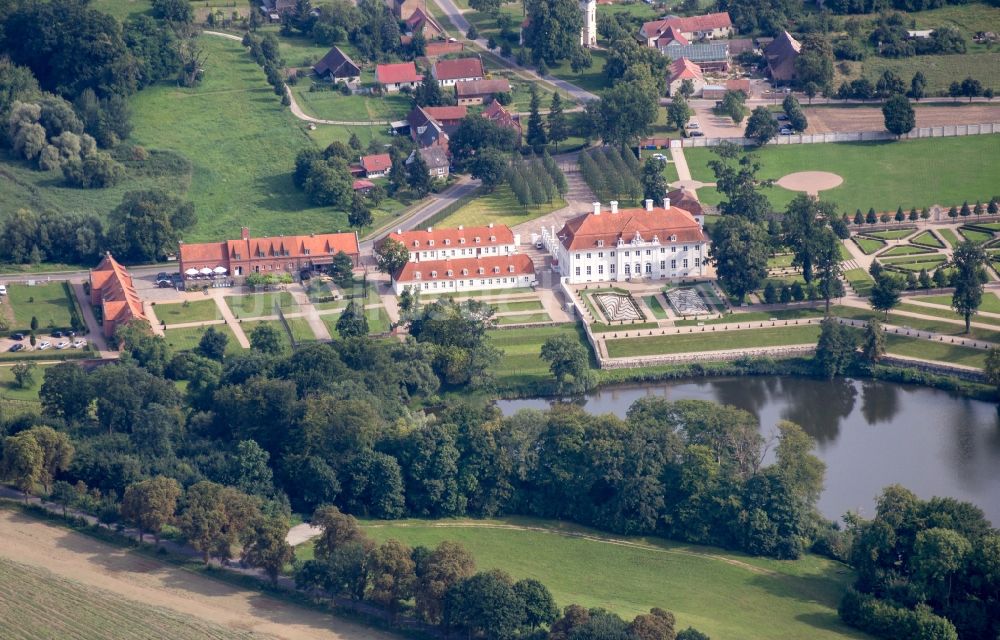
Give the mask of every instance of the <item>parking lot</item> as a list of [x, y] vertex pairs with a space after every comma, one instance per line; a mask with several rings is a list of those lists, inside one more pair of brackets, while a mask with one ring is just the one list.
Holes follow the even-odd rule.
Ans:
[[[13, 336], [0, 338], [0, 352], [10, 352], [25, 353], [35, 351], [58, 351], [80, 349], [86, 348], [87, 342], [86, 338], [73, 335], [65, 335], [58, 332], [59, 336], [48, 333], [36, 334], [36, 345], [32, 347], [29, 336], [25, 335], [21, 340], [17, 340]], [[15, 345], [21, 348], [15, 349]], [[70, 334], [74, 332], [66, 332]]]

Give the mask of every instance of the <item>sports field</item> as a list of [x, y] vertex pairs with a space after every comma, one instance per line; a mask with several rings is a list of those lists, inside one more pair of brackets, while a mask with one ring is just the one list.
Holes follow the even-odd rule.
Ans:
[[[980, 200], [986, 202], [994, 195], [1000, 182], [1000, 163], [985, 161], [1000, 155], [1000, 135], [911, 140], [889, 142], [767, 146], [758, 151], [762, 168], [758, 177], [765, 179], [777, 179], [789, 173], [814, 170], [836, 173], [845, 179], [841, 186], [820, 193], [821, 199], [837, 203], [840, 211], [853, 212], [857, 210], [895, 211], [900, 205], [906, 210], [939, 204], [947, 206]], [[717, 157], [707, 148], [691, 148], [684, 151], [694, 179], [705, 182], [714, 182], [714, 176], [707, 163]], [[765, 191], [776, 210], [782, 210], [797, 193], [776, 186]], [[716, 204], [723, 198], [713, 187], [706, 187], [698, 190], [699, 199], [710, 204]]]
[[434, 545], [443, 540], [459, 541], [473, 553], [479, 569], [501, 568], [516, 578], [534, 577], [548, 586], [560, 607], [571, 603], [608, 608], [628, 619], [653, 607], [663, 607], [677, 615], [678, 629], [692, 625], [716, 640], [738, 639], [805, 638], [816, 639], [864, 637], [841, 625], [836, 613], [837, 602], [853, 575], [847, 567], [817, 556], [807, 556], [794, 562], [754, 558], [709, 547], [680, 544], [654, 538], [609, 538], [593, 530], [546, 521], [514, 518], [497, 521], [413, 521], [368, 523], [365, 533], [378, 540], [395, 538], [411, 545]]

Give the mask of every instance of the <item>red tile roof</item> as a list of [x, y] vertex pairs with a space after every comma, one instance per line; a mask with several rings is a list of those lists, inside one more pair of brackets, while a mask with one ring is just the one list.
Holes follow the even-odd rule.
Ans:
[[742, 91], [746, 96], [751, 96], [751, 83], [749, 78], [739, 78], [737, 79], [732, 79], [726, 80], [725, 86], [727, 90], [734, 91]]
[[687, 45], [690, 41], [676, 28], [671, 24], [658, 39], [658, 44], [665, 45], [671, 42], [676, 42], [682, 45]]
[[411, 62], [403, 62], [405, 63], [385, 64], [379, 64], [376, 68], [376, 78], [378, 83], [383, 84], [388, 84], [412, 82], [422, 82], [423, 76], [417, 72], [415, 63]]
[[361, 157], [361, 165], [366, 172], [383, 172], [391, 168], [392, 161], [389, 153], [374, 154]]
[[504, 92], [509, 92], [511, 89], [509, 81], [505, 78], [489, 79], [459, 82], [455, 85], [457, 97], [482, 96]]
[[244, 261], [261, 258], [280, 257], [301, 258], [299, 257], [328, 255], [343, 251], [350, 255], [357, 255], [359, 251], [356, 233], [330, 233], [296, 236], [280, 236], [265, 238], [250, 238], [210, 243], [181, 243], [179, 250], [180, 263], [184, 271], [189, 266], [197, 265], [210, 267], [223, 266], [229, 269], [231, 261]]
[[482, 63], [478, 57], [471, 57], [448, 60], [442, 60], [437, 62], [434, 67], [434, 77], [439, 80], [456, 80], [470, 78], [482, 78], [484, 74]]
[[507, 110], [498, 102], [494, 100], [482, 111], [481, 116], [501, 126], [515, 130], [520, 135], [521, 131], [521, 127], [518, 116], [512, 114]]
[[353, 190], [357, 191], [357, 190], [373, 188], [375, 185], [374, 183], [368, 180], [364, 179], [354, 179], [352, 185]]
[[703, 15], [687, 17], [677, 17], [643, 23], [642, 32], [648, 37], [664, 33], [671, 26], [680, 32], [689, 33], [699, 31], [708, 31], [716, 29], [731, 28], [732, 24], [731, 18], [727, 12], [720, 12]]
[[[396, 232], [389, 234], [389, 238], [399, 241], [409, 249], [425, 249], [431, 247], [439, 248], [444, 246], [467, 247], [502, 245], [514, 243], [514, 234], [508, 226], [500, 224], [491, 228], [487, 226], [462, 228], [444, 228], [428, 230], [413, 230], [400, 233]], [[478, 237], [480, 242], [475, 242]]]
[[460, 42], [447, 42], [436, 41], [426, 43], [425, 48], [425, 56], [432, 57], [453, 53], [461, 53], [464, 49], [464, 44]]
[[694, 215], [703, 215], [703, 207], [693, 192], [680, 188], [667, 193], [667, 196], [670, 200], [672, 206], [685, 210]]
[[467, 107], [463, 105], [459, 106], [449, 106], [427, 107], [423, 108], [424, 112], [430, 117], [442, 123], [449, 121], [462, 120], [467, 114]]
[[604, 212], [600, 215], [587, 213], [569, 220], [558, 234], [564, 246], [569, 250], [586, 249], [597, 247], [599, 241], [603, 241], [603, 247], [615, 247], [620, 239], [629, 244], [638, 233], [645, 241], [651, 241], [655, 235], [661, 243], [666, 243], [671, 236], [676, 236], [678, 242], [705, 242], [705, 236], [699, 224], [689, 212], [672, 205], [668, 210], [658, 206], [651, 211], [640, 208], [620, 210], [616, 213]]
[[686, 79], [699, 80], [703, 80], [702, 72], [700, 67], [686, 58], [681, 58], [671, 63], [670, 70], [671, 68], [670, 82]]
[[474, 277], [482, 278], [489, 277], [503, 277], [529, 275], [534, 275], [534, 265], [532, 259], [524, 254], [514, 254], [507, 256], [495, 256], [416, 262], [409, 262], [392, 277], [396, 282], [427, 281], [446, 281]]
[[91, 270], [91, 285], [92, 291], [99, 291], [102, 307], [104, 323], [112, 322], [120, 324], [136, 319], [148, 321], [144, 313], [142, 302], [135, 290], [132, 279], [126, 269], [114, 259], [109, 251], [97, 266]]

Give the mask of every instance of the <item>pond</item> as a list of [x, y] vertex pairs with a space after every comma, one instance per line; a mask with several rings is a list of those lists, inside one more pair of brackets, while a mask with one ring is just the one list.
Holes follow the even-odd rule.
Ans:
[[[876, 497], [887, 484], [902, 484], [922, 498], [945, 496], [971, 502], [982, 508], [995, 526], [1000, 524], [1000, 416], [995, 405], [920, 386], [870, 380], [836, 379], [832, 381], [805, 378], [769, 376], [763, 377], [726, 378], [603, 388], [577, 400], [590, 412], [624, 416], [629, 406], [640, 397], [657, 396], [671, 400], [700, 399], [732, 405], [749, 411], [759, 419], [764, 436], [774, 433], [776, 423], [784, 418], [796, 422], [817, 440], [816, 454], [827, 464], [825, 488], [817, 506], [826, 518], [837, 519], [849, 510], [873, 517]], [[546, 409], [552, 400], [539, 398], [497, 401], [505, 415], [524, 408]]]

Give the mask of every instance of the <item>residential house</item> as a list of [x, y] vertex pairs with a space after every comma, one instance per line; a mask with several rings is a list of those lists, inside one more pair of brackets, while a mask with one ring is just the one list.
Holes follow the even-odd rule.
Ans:
[[361, 178], [359, 179], [353, 179], [352, 186], [353, 191], [362, 195], [368, 195], [376, 185], [369, 180]]
[[407, 35], [411, 37], [416, 34], [422, 34], [426, 41], [438, 40], [446, 38], [446, 33], [444, 29], [433, 16], [422, 7], [418, 7], [413, 12], [405, 21]]
[[385, 176], [391, 168], [392, 162], [391, 155], [386, 153], [361, 156], [360, 163], [366, 178], [377, 178]]
[[693, 88], [692, 96], [700, 96], [706, 84], [701, 68], [696, 64], [685, 58], [679, 58], [670, 64], [670, 73], [668, 81], [668, 86], [669, 94], [673, 95], [680, 90], [685, 81], [690, 81]]
[[411, 138], [422, 148], [437, 146], [447, 147], [449, 137], [459, 125], [467, 113], [467, 107], [461, 106], [433, 107], [414, 107], [408, 115], [406, 121], [409, 127]]
[[764, 52], [768, 67], [768, 72], [774, 82], [779, 84], [791, 82], [795, 77], [795, 62], [801, 52], [801, 45], [788, 31], [784, 31], [765, 47]]
[[102, 332], [106, 338], [112, 338], [118, 327], [134, 320], [150, 322], [144, 312], [143, 305], [134, 287], [132, 278], [126, 269], [112, 257], [111, 253], [107, 252], [98, 265], [90, 271], [90, 304], [101, 308]]
[[529, 256], [522, 254], [515, 254], [507, 256], [498, 256], [463, 258], [421, 262], [408, 262], [397, 272], [393, 275], [393, 288], [397, 296], [408, 288], [430, 293], [481, 290], [505, 289], [531, 286], [535, 281], [534, 263]]
[[661, 52], [672, 60], [685, 58], [699, 66], [703, 72], [727, 72], [732, 64], [727, 41], [722, 41], [699, 44], [695, 43], [683, 44], [675, 40], [661, 48]]
[[668, 29], [672, 29], [689, 41], [728, 38], [734, 34], [734, 28], [728, 12], [719, 12], [705, 15], [688, 17], [668, 16], [662, 19], [644, 23], [640, 29], [639, 34], [640, 39], [650, 47], [659, 47], [657, 41]]
[[495, 79], [489, 79], [459, 82], [455, 84], [455, 92], [458, 105], [478, 105], [493, 99], [497, 93], [508, 93], [512, 90], [509, 82], [505, 77]]
[[469, 57], [446, 60], [439, 60], [432, 68], [434, 77], [442, 87], [453, 86], [458, 82], [482, 80], [485, 75], [481, 59], [477, 57]]
[[414, 230], [404, 231], [400, 229], [386, 237], [401, 243], [409, 250], [409, 262], [424, 262], [428, 261], [493, 256], [508, 256], [517, 253], [520, 242], [520, 236], [513, 233], [507, 225], [490, 223], [488, 226], [447, 228], [437, 229], [429, 227], [424, 230]]
[[599, 202], [593, 203], [593, 210], [568, 220], [558, 233], [554, 226], [542, 229], [542, 242], [554, 258], [556, 269], [571, 283], [698, 277], [705, 275], [705, 261], [708, 256], [708, 241], [703, 229], [703, 218], [672, 204], [671, 198], [665, 198], [662, 207], [654, 207], [652, 200], [646, 199], [644, 208], [619, 210], [617, 201], [611, 201], [610, 211], [604, 213]]
[[230, 277], [241, 278], [253, 273], [288, 273], [296, 275], [303, 270], [331, 264], [334, 256], [343, 251], [357, 266], [359, 258], [359, 246], [356, 232], [251, 238], [247, 227], [242, 227], [240, 239], [205, 243], [179, 243], [179, 265], [183, 278], [194, 278], [203, 269], [214, 270], [221, 268], [220, 274], [226, 274]]
[[391, 12], [398, 20], [405, 21], [418, 9], [426, 11], [426, 4], [425, 0], [384, 0]]
[[328, 79], [332, 82], [344, 82], [348, 85], [352, 85], [360, 81], [361, 69], [350, 57], [334, 45], [323, 58], [314, 65], [313, 69], [317, 76]]
[[406, 165], [410, 165], [415, 159], [415, 154], [419, 153], [427, 165], [429, 175], [434, 179], [447, 180], [450, 170], [450, 161], [445, 147], [441, 146], [434, 146], [418, 149], [412, 152], [405, 162]]
[[497, 101], [493, 99], [481, 113], [483, 117], [503, 127], [511, 129], [516, 132], [517, 140], [517, 145], [520, 146], [522, 135], [522, 128], [517, 114], [509, 111]]
[[446, 55], [460, 53], [464, 52], [464, 43], [460, 42], [440, 41], [426, 42], [424, 56], [427, 59], [431, 59]]
[[394, 93], [406, 88], [411, 90], [416, 89], [423, 79], [422, 75], [417, 72], [415, 62], [408, 62], [389, 64], [379, 64], [376, 68], [376, 81], [383, 91], [389, 93]]

